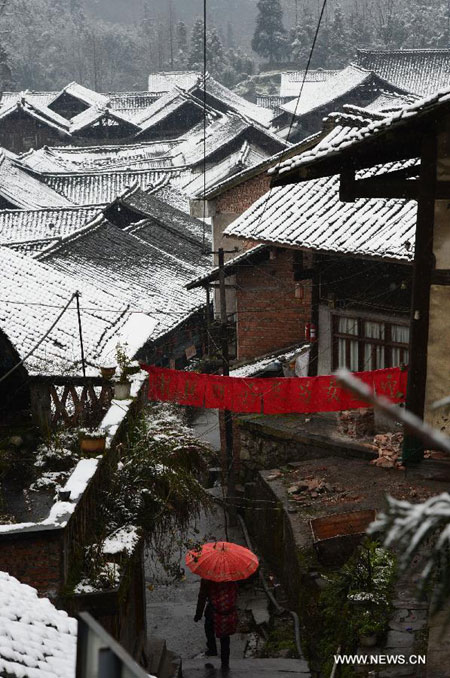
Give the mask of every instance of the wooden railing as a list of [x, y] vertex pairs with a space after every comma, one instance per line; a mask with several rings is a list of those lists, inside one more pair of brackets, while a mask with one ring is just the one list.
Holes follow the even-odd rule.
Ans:
[[98, 377], [39, 376], [31, 378], [30, 387], [32, 416], [34, 424], [40, 428], [43, 433], [49, 432], [60, 426], [71, 428], [79, 426], [97, 426], [110, 406], [113, 395], [113, 389], [111, 381]]

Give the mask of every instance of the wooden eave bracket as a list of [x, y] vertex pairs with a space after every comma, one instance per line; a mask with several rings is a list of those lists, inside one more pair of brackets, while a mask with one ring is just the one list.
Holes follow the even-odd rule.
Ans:
[[[376, 198], [418, 200], [420, 166], [414, 166], [405, 169], [389, 172], [376, 176], [364, 179], [356, 179], [355, 173], [355, 169], [347, 169], [341, 173], [340, 190], [340, 200], [344, 202], [353, 202], [359, 198]], [[450, 197], [450, 185], [445, 190]]]

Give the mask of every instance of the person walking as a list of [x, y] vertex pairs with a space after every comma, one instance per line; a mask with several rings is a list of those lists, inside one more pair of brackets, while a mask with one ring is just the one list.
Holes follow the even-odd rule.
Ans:
[[198, 622], [204, 614], [205, 620], [204, 626], [207, 643], [206, 656], [218, 656], [216, 637], [220, 640], [221, 654], [221, 666], [226, 672], [229, 668], [230, 650], [230, 636], [236, 633], [238, 621], [238, 616], [236, 604], [237, 596], [237, 585], [235, 581], [218, 582], [202, 579], [199, 593], [194, 621]]

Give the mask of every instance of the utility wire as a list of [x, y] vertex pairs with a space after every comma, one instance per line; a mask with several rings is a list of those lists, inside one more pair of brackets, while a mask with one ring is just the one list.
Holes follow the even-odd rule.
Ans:
[[17, 369], [24, 364], [25, 361], [32, 355], [48, 336], [52, 331], [66, 311], [73, 300], [76, 296], [76, 293], [73, 293], [66, 305], [47, 331], [23, 359], [22, 359], [6, 373], [0, 378], [0, 383], [6, 379]]

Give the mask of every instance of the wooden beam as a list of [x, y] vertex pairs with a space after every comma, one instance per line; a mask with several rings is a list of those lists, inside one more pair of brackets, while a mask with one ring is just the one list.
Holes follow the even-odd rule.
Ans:
[[[410, 349], [408, 382], [406, 400], [406, 408], [422, 420], [424, 413], [427, 373], [427, 355], [429, 324], [430, 293], [433, 267], [433, 241], [435, 202], [436, 195], [437, 135], [434, 124], [422, 138], [421, 167], [419, 182], [418, 205], [412, 288], [412, 301], [410, 321]], [[405, 432], [402, 457], [405, 464], [411, 464], [422, 460], [424, 450], [422, 441], [409, 433]]]
[[361, 179], [354, 183], [354, 198], [379, 198], [396, 199], [417, 200], [419, 192], [419, 181], [414, 179], [405, 180], [390, 178], [388, 173], [386, 176]]

